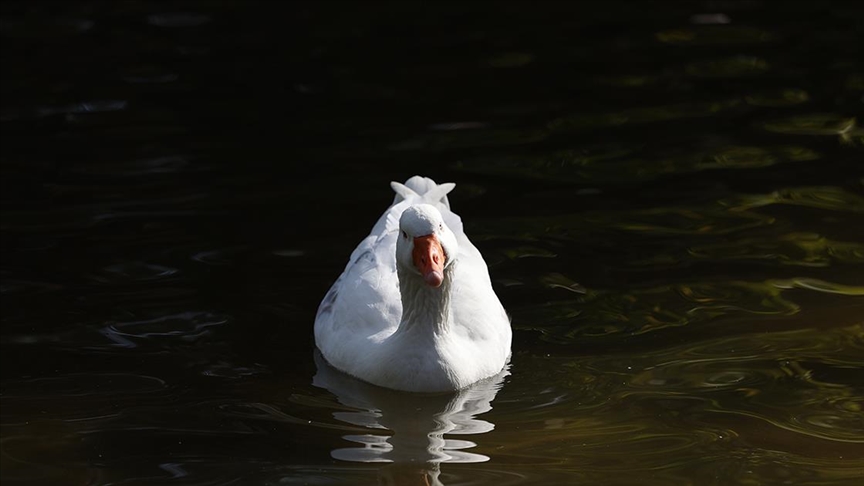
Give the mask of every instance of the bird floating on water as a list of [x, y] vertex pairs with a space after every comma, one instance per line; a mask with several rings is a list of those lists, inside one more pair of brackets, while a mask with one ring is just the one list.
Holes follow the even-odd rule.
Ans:
[[464, 232], [461, 218], [451, 211], [447, 195], [456, 185], [451, 183], [437, 184], [431, 179], [415, 175], [403, 184], [392, 181], [391, 186], [396, 193], [393, 203], [378, 220], [371, 232], [352, 253], [345, 269], [321, 302], [315, 321], [315, 341], [326, 361], [336, 368], [357, 378], [382, 387], [414, 392], [434, 392], [458, 390], [499, 373], [509, 360], [512, 335], [509, 319], [492, 287], [486, 262]]

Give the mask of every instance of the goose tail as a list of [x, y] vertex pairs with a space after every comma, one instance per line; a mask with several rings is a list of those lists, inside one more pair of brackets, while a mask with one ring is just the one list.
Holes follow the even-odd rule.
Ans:
[[430, 178], [416, 175], [407, 180], [404, 184], [395, 181], [391, 182], [391, 187], [396, 194], [393, 204], [397, 204], [402, 201], [414, 198], [419, 198], [423, 202], [431, 204], [441, 204], [450, 210], [450, 205], [447, 196], [455, 187], [455, 183], [448, 183], [438, 184]]

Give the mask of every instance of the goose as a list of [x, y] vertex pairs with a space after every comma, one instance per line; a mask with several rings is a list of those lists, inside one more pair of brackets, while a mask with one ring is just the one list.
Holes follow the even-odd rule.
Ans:
[[478, 381], [498, 374], [509, 362], [512, 336], [509, 318], [492, 287], [487, 266], [481, 254], [464, 233], [461, 218], [451, 211], [447, 194], [456, 187], [453, 183], [438, 184], [430, 178], [415, 175], [404, 183], [390, 182], [395, 195], [393, 202], [353, 252], [345, 269], [326, 294], [319, 306], [314, 325], [315, 342], [325, 360], [335, 368], [366, 382], [386, 388], [411, 392], [443, 392], [463, 389]]

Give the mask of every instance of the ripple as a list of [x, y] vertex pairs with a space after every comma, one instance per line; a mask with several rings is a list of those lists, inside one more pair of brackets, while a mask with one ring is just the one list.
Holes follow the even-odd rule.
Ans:
[[260, 473], [253, 478], [244, 477], [245, 482], [252, 484], [263, 484], [268, 486], [285, 485], [363, 485], [367, 484], [390, 485], [461, 485], [466, 486], [484, 484], [491, 484], [503, 486], [541, 484], [568, 484], [574, 477], [571, 471], [539, 471], [528, 470], [523, 473], [511, 471], [506, 464], [491, 465], [486, 467], [475, 465], [469, 468], [442, 468], [435, 464], [420, 463], [416, 464], [404, 464], [393, 463], [370, 469], [366, 468], [348, 467], [341, 464], [333, 465], [301, 465], [281, 466], [277, 471], [267, 470], [262, 478]]
[[527, 258], [554, 258], [557, 256], [554, 252], [538, 247], [521, 246], [519, 247], [504, 249], [503, 254], [509, 259], [513, 260]]
[[725, 235], [772, 224], [774, 220], [768, 216], [743, 211], [737, 212], [726, 211], [710, 208], [657, 208], [648, 210], [632, 211], [621, 215], [620, 219], [610, 218], [610, 215], [590, 215], [585, 218], [596, 223], [605, 222], [609, 227], [631, 232], [661, 235]]
[[[824, 362], [826, 358], [844, 366], [860, 370], [864, 363], [861, 359], [864, 343], [861, 338], [864, 326], [859, 324], [826, 333], [818, 329], [773, 332], [712, 339], [701, 343], [670, 347], [622, 360], [622, 356], [601, 358], [592, 361], [592, 367], [625, 375], [624, 385], [612, 393], [620, 394], [620, 399], [634, 399], [651, 407], [667, 407], [662, 400], [689, 400], [687, 406], [726, 415], [757, 418], [789, 432], [840, 442], [864, 443], [864, 420], [861, 415], [860, 397], [856, 397], [855, 386], [814, 380], [809, 364]], [[629, 363], [651, 363], [641, 369], [628, 365], [625, 371], [622, 361]], [[687, 413], [697, 417], [696, 409]]]
[[762, 127], [766, 130], [772, 132], [791, 135], [843, 136], [862, 135], [862, 130], [857, 125], [856, 118], [833, 114], [810, 114], [773, 120], [763, 123]]
[[736, 386], [747, 383], [748, 379], [753, 380], [751, 370], [739, 370], [735, 371], [731, 370], [724, 370], [707, 377], [705, 381], [706, 385], [711, 386]]
[[48, 116], [60, 113], [65, 114], [78, 114], [97, 113], [119, 111], [125, 110], [129, 104], [126, 100], [95, 100], [57, 107], [41, 107], [36, 110], [37, 116]]
[[231, 403], [218, 406], [219, 413], [227, 417], [268, 421], [278, 423], [282, 423], [314, 427], [320, 429], [330, 429], [340, 431], [349, 431], [355, 433], [364, 429], [340, 424], [334, 424], [318, 421], [311, 420], [284, 412], [281, 408], [274, 405], [262, 403]]
[[623, 160], [627, 163], [632, 163], [626, 158], [634, 153], [636, 149], [622, 146], [595, 146], [572, 150], [564, 150], [541, 155], [518, 157], [511, 156], [499, 157], [492, 159], [480, 159], [464, 161], [457, 164], [455, 168], [469, 172], [518, 177], [525, 177], [544, 180], [572, 180], [591, 179], [592, 172], [597, 172], [596, 167], [607, 167], [617, 161]]
[[461, 161], [453, 167], [466, 172], [521, 178], [527, 178], [553, 182], [610, 182], [619, 183], [650, 180], [665, 176], [708, 170], [761, 168], [783, 163], [817, 160], [822, 157], [819, 153], [807, 148], [798, 146], [764, 147], [750, 146], [729, 146], [686, 154], [660, 154], [661, 161], [644, 159], [635, 148], [619, 146], [600, 146], [571, 150], [561, 150], [545, 154], [525, 156], [509, 156]]
[[845, 285], [812, 278], [796, 278], [794, 279], [769, 281], [778, 288], [785, 289], [800, 288], [819, 292], [853, 296], [859, 296], [864, 295], [864, 286]]
[[720, 205], [728, 207], [730, 211], [739, 212], [754, 208], [775, 204], [784, 204], [847, 212], [864, 212], [864, 197], [847, 191], [839, 187], [831, 186], [827, 187], [802, 187], [781, 189], [768, 194], [743, 195], [719, 201]]
[[102, 396], [118, 394], [132, 394], [149, 393], [166, 388], [166, 383], [161, 379], [151, 376], [122, 373], [78, 373], [74, 374], [64, 374], [56, 377], [36, 378], [9, 382], [8, 387], [4, 387], [4, 400], [10, 399], [30, 399], [35, 396], [56, 397], [69, 397]]
[[737, 56], [732, 58], [704, 61], [700, 61], [689, 64], [685, 70], [687, 74], [700, 77], [717, 78], [731, 78], [758, 75], [767, 72], [769, 69], [768, 63], [764, 60], [759, 58], [747, 56]]
[[[520, 329], [540, 330], [544, 340], [559, 343], [571, 343], [587, 339], [599, 339], [621, 334], [636, 335], [653, 332], [668, 328], [692, 325], [737, 316], [776, 316], [793, 315], [800, 311], [800, 305], [783, 295], [788, 290], [798, 288], [817, 292], [851, 296], [864, 295], [864, 287], [846, 285], [809, 278], [743, 281], [683, 283], [623, 291], [587, 289], [584, 294], [571, 300], [550, 301], [543, 304], [509, 308], [515, 314], [514, 326]], [[544, 324], [523, 327], [522, 322], [541, 322]]]
[[31, 107], [17, 108], [4, 108], [2, 115], [2, 121], [11, 121], [21, 119], [36, 119], [50, 117], [56, 115], [66, 115], [68, 121], [73, 121], [77, 119], [76, 116], [97, 113], [103, 113], [123, 111], [128, 107], [128, 101], [124, 100], [91, 100], [64, 105], [47, 105]]
[[219, 361], [214, 363], [209, 363], [201, 373], [202, 375], [221, 378], [238, 379], [259, 375], [269, 372], [266, 367], [257, 363], [249, 366], [240, 366], [224, 361]]
[[629, 74], [631, 75], [607, 76], [603, 76], [595, 78], [597, 83], [601, 85], [607, 85], [622, 88], [640, 88], [657, 84], [664, 78], [660, 75], [654, 74]]
[[238, 254], [239, 254], [246, 248], [238, 247], [233, 248], [229, 248], [208, 250], [196, 252], [191, 256], [192, 260], [209, 265], [215, 265], [219, 266], [232, 264], [236, 259]]
[[141, 262], [124, 262], [111, 265], [104, 268], [104, 272], [108, 273], [110, 281], [149, 281], [162, 279], [176, 274], [178, 269], [160, 265]]
[[189, 166], [189, 162], [185, 157], [177, 155], [155, 157], [139, 159], [128, 161], [117, 161], [113, 160], [107, 163], [83, 163], [76, 166], [71, 172], [86, 174], [119, 177], [137, 177], [146, 175], [171, 174], [178, 172]]
[[[224, 325], [230, 321], [228, 317], [208, 312], [198, 312], [189, 311], [151, 319], [113, 323], [101, 328], [100, 333], [112, 342], [108, 347], [134, 348], [157, 344], [191, 344], [211, 336], [211, 327]], [[87, 349], [102, 349], [101, 345]]]
[[587, 291], [584, 286], [574, 281], [570, 278], [560, 273], [552, 273], [543, 276], [540, 280], [541, 283], [549, 288], [556, 289], [560, 289], [579, 294], [585, 294]]
[[857, 431], [851, 438], [856, 439], [860, 439], [860, 443], [864, 443], [864, 437], [858, 435], [858, 432], [864, 431], [864, 419], [857, 415], [853, 416], [842, 416], [838, 414], [817, 413], [805, 414], [796, 416], [796, 420], [801, 422], [806, 426], [811, 426], [820, 429], [838, 429], [836, 430], [826, 430], [825, 432], [831, 435], [832, 439], [838, 436], [848, 435], [845, 431]]
[[706, 362], [702, 360], [682, 360], [672, 365], [660, 365], [637, 374], [631, 378], [629, 385], [638, 388], [672, 391], [706, 389], [713, 391], [728, 389], [734, 390], [743, 387], [759, 388], [768, 386], [785, 376], [775, 363], [746, 360], [751, 369], [744, 368], [738, 361], [742, 361], [741, 357], [754, 358], [739, 351], [737, 357], [726, 360], [718, 359], [712, 362]]
[[770, 32], [756, 28], [743, 25], [701, 25], [680, 29], [672, 29], [659, 32], [654, 36], [661, 42], [676, 45], [716, 46], [758, 44], [777, 41], [778, 37]]
[[687, 103], [630, 109], [618, 112], [589, 115], [575, 115], [554, 119], [546, 125], [552, 132], [560, 132], [618, 126], [629, 124], [643, 124], [712, 116], [731, 109], [740, 105], [741, 101], [737, 99], [730, 99], [710, 102], [701, 102]]
[[[497, 461], [544, 465], [560, 467], [566, 462], [589, 476], [609, 470], [623, 454], [630, 458], [629, 467], [655, 469], [659, 462], [674, 471], [712, 466], [729, 459], [729, 451], [748, 443], [756, 454], [774, 454], [776, 450], [797, 459], [813, 457], [814, 440], [823, 441], [819, 455], [836, 458], [836, 454], [852, 459], [864, 441], [864, 422], [856, 384], [842, 385], [831, 378], [831, 370], [822, 371], [824, 381], [813, 381], [810, 364], [836, 360], [835, 368], [862, 369], [864, 325], [855, 325], [826, 332], [822, 329], [758, 332], [648, 349], [638, 345], [626, 346], [613, 353], [594, 352], [589, 342], [571, 357], [514, 355], [512, 381], [501, 391], [490, 419], [502, 430], [519, 430], [518, 446], [505, 440], [485, 444], [502, 448], [492, 458]], [[531, 454], [537, 449], [549, 452], [541, 457]]]
[[835, 241], [813, 233], [791, 233], [785, 235], [748, 238], [708, 244], [694, 245], [688, 248], [686, 255], [667, 255], [664, 259], [679, 261], [687, 259], [702, 259], [718, 261], [728, 260], [769, 261], [787, 265], [822, 267], [838, 263], [864, 264], [864, 243]]
[[[571, 215], [501, 218], [474, 221], [472, 233], [477, 240], [523, 241], [532, 243], [526, 248], [537, 248], [540, 255], [553, 255], [558, 253], [538, 245], [547, 244], [554, 247], [574, 242], [584, 244], [586, 235], [592, 234], [596, 235], [611, 231], [658, 237], [673, 236], [696, 236], [727, 235], [772, 225], [775, 221], [773, 217], [746, 210], [729, 210], [727, 200], [716, 206], [685, 208], [671, 207], [624, 211], [589, 211]], [[496, 252], [487, 250], [491, 257]], [[527, 250], [527, 254], [533, 254], [533, 250]]]
[[796, 146], [769, 148], [746, 146], [731, 146], [707, 153], [702, 156], [702, 163], [695, 166], [699, 169], [722, 168], [756, 168], [769, 166], [779, 163], [817, 160], [821, 157], [819, 153], [807, 148]]
[[810, 98], [809, 94], [803, 89], [791, 89], [791, 88], [773, 92], [765, 92], [746, 96], [745, 101], [750, 105], [762, 107], [784, 107], [797, 105], [808, 101]]

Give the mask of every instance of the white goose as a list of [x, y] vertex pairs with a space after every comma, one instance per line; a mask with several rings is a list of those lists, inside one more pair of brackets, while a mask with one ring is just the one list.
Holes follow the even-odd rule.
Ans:
[[373, 384], [393, 389], [417, 392], [435, 392], [461, 389], [501, 371], [509, 358], [512, 333], [508, 317], [492, 288], [485, 261], [465, 234], [459, 216], [450, 211], [447, 195], [456, 185], [451, 183], [439, 184], [428, 178], [414, 176], [403, 184], [391, 182], [396, 195], [393, 203], [351, 255], [348, 265], [321, 302], [315, 321], [315, 340], [325, 359], [337, 369]]

